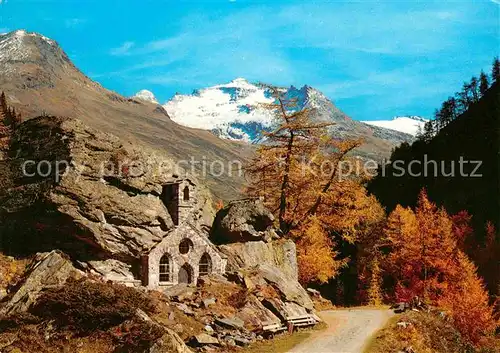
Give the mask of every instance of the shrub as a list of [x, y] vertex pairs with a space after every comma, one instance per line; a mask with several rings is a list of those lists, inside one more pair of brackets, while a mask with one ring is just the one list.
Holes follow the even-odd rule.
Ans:
[[144, 293], [135, 289], [112, 283], [94, 282], [85, 279], [68, 281], [65, 286], [48, 290], [44, 292], [31, 312], [44, 319], [54, 320], [56, 325], [69, 328], [81, 333], [87, 333], [97, 330], [106, 330], [134, 317], [138, 308], [150, 314], [155, 312], [157, 302]]
[[0, 253], [0, 289], [15, 285], [20, 279], [26, 268], [28, 261], [26, 260], [18, 260], [8, 257], [7, 257]]
[[119, 348], [119, 352], [135, 352], [140, 349], [142, 351], [146, 348], [150, 347], [152, 343], [156, 342], [160, 338], [164, 335], [165, 329], [159, 325], [144, 321], [140, 321], [133, 319], [135, 320], [128, 321], [117, 327], [113, 331], [113, 336], [115, 341]]
[[[375, 334], [366, 352], [375, 353], [383, 353], [404, 351], [408, 347], [412, 347], [415, 352], [435, 353], [440, 352], [467, 353], [471, 353], [470, 347], [463, 340], [461, 335], [451, 323], [444, 316], [437, 312], [418, 312], [410, 311], [399, 316], [395, 316], [384, 329]], [[396, 324], [399, 322], [406, 322], [407, 328], [400, 327]]]
[[36, 324], [40, 322], [40, 318], [29, 313], [20, 312], [15, 314], [7, 316], [0, 316], [0, 332], [2, 332], [17, 329], [25, 325]]

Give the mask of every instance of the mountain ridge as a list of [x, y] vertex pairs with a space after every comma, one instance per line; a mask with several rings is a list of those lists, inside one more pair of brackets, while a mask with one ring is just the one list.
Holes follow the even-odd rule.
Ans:
[[[161, 106], [136, 97], [128, 98], [107, 89], [90, 79], [74, 65], [61, 47], [53, 40], [39, 34], [20, 30], [0, 36], [0, 45], [4, 54], [1, 59], [2, 67], [0, 71], [0, 91], [5, 91], [8, 100], [12, 106], [26, 118], [47, 115], [75, 117], [80, 119], [90, 126], [128, 140], [161, 150], [177, 161], [205, 161], [209, 164], [215, 161], [222, 161], [229, 164], [234, 161], [244, 163], [252, 155], [254, 147], [246, 143], [217, 138], [217, 131], [187, 127], [176, 123], [175, 114]], [[367, 125], [353, 120], [342, 112], [319, 91], [312, 91], [311, 87], [305, 86], [301, 88], [290, 87], [288, 91], [304, 99], [303, 93], [309, 90], [309, 104], [315, 108], [316, 119], [335, 119], [334, 133], [341, 138], [363, 138], [366, 142], [356, 153], [361, 156], [379, 161], [389, 156], [392, 149], [403, 141], [407, 141], [411, 136]], [[205, 170], [204, 179], [216, 198], [227, 200], [239, 198], [245, 181], [243, 176], [228, 173], [220, 176], [207, 175]], [[254, 86], [239, 78], [235, 83], [246, 89], [254, 89]], [[231, 87], [220, 85], [227, 93], [223, 93], [231, 98]], [[270, 99], [261, 92], [252, 92], [264, 99]], [[255, 126], [254, 131], [261, 131], [260, 126]], [[202, 168], [198, 164], [194, 169]], [[199, 89], [195, 94], [201, 94]]]
[[[2, 55], [0, 74], [0, 91], [4, 91], [10, 104], [26, 119], [47, 115], [78, 118], [88, 125], [101, 131], [113, 134], [123, 139], [161, 151], [177, 161], [205, 161], [209, 163], [216, 160], [229, 161], [245, 161], [252, 153], [252, 147], [237, 142], [219, 139], [210, 132], [197, 129], [186, 128], [173, 122], [166, 111], [159, 105], [135, 98], [127, 98], [103, 87], [89, 78], [74, 65], [56, 41], [47, 42], [47, 38], [39, 34], [23, 31], [14, 31], [0, 37], [3, 53], [9, 50], [9, 55]], [[216, 199], [230, 200], [240, 198], [244, 180], [242, 176], [224, 174], [219, 176], [209, 175], [200, 175]], [[198, 163], [194, 168], [197, 174], [203, 173]]]
[[363, 138], [367, 143], [358, 150], [362, 156], [378, 160], [382, 157], [388, 157], [392, 148], [403, 142], [408, 142], [412, 140], [413, 136], [404, 132], [353, 120], [343, 112], [329, 99], [320, 91], [307, 84], [299, 88], [293, 86], [283, 87], [251, 83], [243, 78], [238, 78], [227, 83], [194, 90], [192, 94], [177, 94], [163, 105], [173, 120], [181, 125], [208, 130], [224, 139], [242, 141], [252, 143], [259, 143], [262, 139], [262, 131], [271, 131], [277, 124], [271, 112], [262, 105], [275, 102], [269, 87], [283, 93], [286, 99], [292, 99], [296, 100], [297, 109], [308, 108], [312, 110], [313, 120], [327, 122], [335, 124], [329, 129], [331, 134], [343, 138]]

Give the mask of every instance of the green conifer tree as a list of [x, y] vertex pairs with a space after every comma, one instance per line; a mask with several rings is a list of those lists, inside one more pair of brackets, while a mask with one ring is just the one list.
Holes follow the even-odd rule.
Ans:
[[489, 87], [489, 83], [488, 76], [483, 72], [485, 71], [481, 71], [480, 77], [479, 80], [480, 81], [479, 86], [481, 97], [485, 94]]

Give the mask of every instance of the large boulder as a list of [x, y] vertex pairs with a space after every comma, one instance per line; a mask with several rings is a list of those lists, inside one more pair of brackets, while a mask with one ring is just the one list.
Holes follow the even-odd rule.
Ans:
[[143, 321], [149, 325], [153, 327], [157, 327], [165, 333], [158, 339], [148, 348], [141, 352], [144, 353], [193, 353], [186, 345], [176, 332], [156, 322], [149, 317], [146, 313], [139, 309], [138, 309], [136, 313], [136, 318], [141, 321]]
[[[96, 260], [113, 258], [127, 262], [139, 259], [141, 254], [156, 245], [174, 225], [172, 218], [162, 199], [163, 186], [188, 179], [197, 191], [193, 198], [189, 221], [198, 228], [208, 230], [213, 220], [213, 210], [208, 191], [193, 177], [177, 166], [173, 160], [155, 151], [123, 142], [113, 135], [102, 133], [85, 125], [80, 120], [55, 117], [40, 117], [24, 122], [16, 131], [10, 153], [10, 184], [15, 186], [0, 190], [0, 233], [11, 248], [17, 246], [26, 250], [26, 243], [36, 250], [60, 248], [71, 255], [83, 253], [83, 244], [93, 255], [98, 254]], [[22, 229], [18, 223], [23, 223]]]
[[300, 284], [299, 282], [285, 275], [281, 270], [276, 267], [265, 264], [256, 267], [258, 275], [263, 277], [266, 281], [268, 283], [277, 289], [281, 293], [284, 300], [295, 303], [309, 310], [313, 310], [314, 305], [307, 292]]
[[70, 278], [77, 278], [82, 276], [82, 273], [76, 269], [66, 255], [57, 251], [53, 251], [49, 253], [43, 253], [37, 254], [25, 273], [23, 281], [17, 290], [3, 307], [0, 312], [3, 314], [9, 314], [26, 311], [35, 303], [41, 292], [45, 289], [53, 287], [58, 287], [64, 284]]
[[274, 218], [273, 214], [265, 207], [261, 200], [257, 199], [246, 199], [244, 200], [233, 201], [228, 205], [220, 210], [217, 214], [212, 227], [211, 236], [213, 242], [220, 244], [251, 241], [270, 240], [277, 238], [277, 235], [273, 228]]
[[227, 257], [228, 263], [227, 269], [229, 273], [234, 273], [239, 276], [247, 288], [266, 285], [270, 285], [276, 289], [284, 303], [294, 303], [304, 308], [308, 311], [312, 310], [314, 306], [306, 290], [302, 287], [298, 281], [298, 272], [296, 252], [296, 247], [292, 240], [281, 239], [267, 243], [261, 241], [221, 245], [217, 248]]
[[257, 241], [253, 242], [237, 243], [221, 245], [217, 248], [227, 257], [228, 263], [227, 267], [229, 271], [241, 268], [248, 268], [265, 264], [275, 267], [281, 270], [286, 276], [298, 281], [298, 271], [296, 253], [296, 247], [294, 241], [282, 239], [270, 242]]
[[131, 265], [125, 263], [114, 259], [100, 260], [102, 261], [94, 260], [88, 261], [88, 263], [81, 263], [82, 267], [86, 269], [90, 273], [99, 275], [105, 280], [109, 280], [117, 282], [126, 282], [130, 283], [135, 280], [134, 275], [131, 268]]
[[173, 331], [165, 327], [166, 332], [163, 336], [154, 343], [151, 348], [143, 353], [192, 353], [192, 350], [190, 350], [179, 336]]
[[244, 306], [237, 311], [235, 318], [239, 319], [244, 323], [245, 327], [251, 330], [258, 330], [265, 326], [271, 325], [275, 325], [280, 324], [281, 320], [271, 311], [264, 306], [261, 301], [257, 299], [254, 295], [248, 296], [248, 298]]

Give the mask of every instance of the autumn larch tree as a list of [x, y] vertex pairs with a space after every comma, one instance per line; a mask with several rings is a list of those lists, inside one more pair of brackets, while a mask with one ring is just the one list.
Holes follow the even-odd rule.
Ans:
[[461, 220], [454, 225], [452, 219], [443, 208], [437, 208], [428, 198], [424, 190], [420, 193], [415, 213], [412, 209], [397, 206], [388, 218], [384, 236], [380, 241], [381, 246], [387, 247], [389, 251], [383, 262], [384, 273], [391, 276], [394, 282], [394, 293], [397, 300], [409, 301], [417, 295], [429, 304], [436, 305], [448, 311], [453, 318], [455, 325], [466, 339], [477, 345], [482, 337], [492, 336], [497, 324], [492, 307], [488, 301], [488, 295], [474, 265], [460, 248], [455, 232], [460, 228], [460, 232], [468, 232], [463, 223], [467, 218], [465, 214], [460, 215]]
[[500, 327], [493, 310], [493, 306], [489, 305], [489, 297], [482, 280], [477, 274], [477, 269], [473, 262], [462, 252], [459, 252], [456, 260], [458, 269], [452, 277], [448, 279], [449, 285], [448, 290], [438, 299], [437, 304], [451, 314], [455, 326], [467, 340], [476, 346], [480, 346], [483, 339], [494, 336], [496, 329]]
[[[347, 161], [349, 152], [360, 145], [360, 141], [342, 140], [335, 139], [328, 135], [327, 128], [333, 123], [323, 122], [316, 122], [312, 119], [313, 111], [299, 108], [295, 99], [289, 99], [280, 91], [270, 88], [274, 95], [276, 103], [265, 106], [276, 116], [276, 129], [265, 134], [265, 141], [258, 149], [255, 157], [246, 168], [250, 181], [247, 187], [247, 194], [254, 197], [262, 197], [266, 206], [277, 216], [279, 229], [284, 236], [294, 239], [297, 244], [299, 257], [299, 270], [302, 283], [316, 282], [324, 282], [335, 275], [344, 263], [344, 259], [337, 259], [335, 248], [339, 241], [354, 238], [358, 224], [364, 219], [355, 212], [364, 205], [374, 200], [360, 190], [364, 190], [358, 181], [341, 176], [350, 168], [355, 168], [356, 162], [341, 164]], [[383, 210], [377, 202], [379, 213], [383, 215]], [[356, 197], [368, 201], [357, 202]], [[352, 207], [353, 212], [348, 212], [347, 207]], [[369, 212], [368, 208], [363, 211]]]
[[383, 298], [381, 285], [382, 280], [381, 269], [379, 265], [379, 261], [377, 256], [375, 255], [371, 262], [369, 283], [367, 296], [368, 298], [368, 304], [374, 306], [379, 306], [383, 303]]

